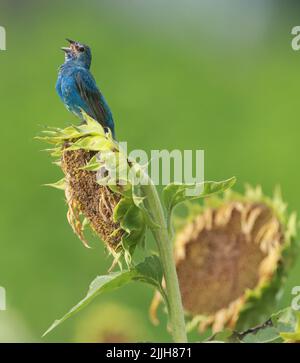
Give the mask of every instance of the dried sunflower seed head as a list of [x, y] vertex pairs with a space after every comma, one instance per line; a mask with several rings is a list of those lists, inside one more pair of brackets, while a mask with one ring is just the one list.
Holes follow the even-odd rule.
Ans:
[[[175, 241], [175, 254], [177, 271], [184, 309], [192, 319], [191, 326], [196, 322], [201, 330], [211, 325], [214, 332], [220, 331], [225, 327], [233, 328], [239, 326], [245, 328], [260, 322], [267, 317], [271, 306], [276, 300], [276, 296], [282, 285], [282, 279], [290, 264], [290, 255], [294, 233], [294, 216], [288, 221], [283, 206], [283, 202], [278, 200], [278, 196], [272, 200], [261, 195], [255, 195], [254, 190], [249, 188], [245, 196], [227, 193], [223, 201], [215, 197], [195, 216], [177, 233]], [[152, 315], [154, 314], [157, 303], [157, 297], [152, 304]]]
[[66, 198], [69, 209], [68, 214], [68, 220], [75, 232], [87, 246], [87, 243], [82, 232], [83, 228], [78, 213], [84, 215], [88, 220], [92, 228], [96, 233], [108, 246], [111, 250], [116, 251], [120, 246], [121, 239], [124, 232], [120, 227], [120, 223], [114, 221], [113, 216], [114, 209], [120, 200], [120, 195], [111, 191], [108, 186], [98, 185], [96, 178], [96, 172], [82, 169], [91, 159], [95, 153], [81, 149], [77, 150], [63, 151], [61, 162], [62, 168], [65, 174], [66, 186]]
[[[88, 243], [84, 235], [84, 228], [88, 225], [104, 242], [109, 251], [115, 258], [115, 262], [119, 262], [119, 257], [124, 256], [127, 264], [131, 263], [131, 256], [138, 244], [143, 245], [145, 235], [146, 223], [143, 212], [136, 204], [134, 196], [134, 188], [126, 177], [130, 172], [131, 163], [128, 162], [127, 157], [120, 149], [118, 143], [113, 139], [111, 134], [105, 132], [102, 126], [83, 112], [85, 123], [79, 126], [70, 126], [64, 129], [55, 128], [44, 131], [44, 135], [40, 139], [54, 145], [50, 151], [52, 156], [61, 158], [56, 163], [65, 174], [65, 178], [56, 183], [48, 185], [65, 190], [68, 207], [68, 220], [74, 231], [88, 248]], [[121, 169], [123, 179], [121, 184], [119, 176]]]

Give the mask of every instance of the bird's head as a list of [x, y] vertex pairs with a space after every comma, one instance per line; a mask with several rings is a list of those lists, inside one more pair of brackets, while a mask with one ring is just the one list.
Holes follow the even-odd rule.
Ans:
[[91, 64], [91, 58], [92, 60], [91, 52], [90, 48], [87, 45], [68, 39], [67, 40], [69, 43], [69, 47], [64, 47], [60, 48], [65, 52], [65, 60], [67, 61], [72, 60], [89, 69]]

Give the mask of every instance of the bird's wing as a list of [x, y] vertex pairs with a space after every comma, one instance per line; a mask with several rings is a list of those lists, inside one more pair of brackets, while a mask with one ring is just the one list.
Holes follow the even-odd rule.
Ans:
[[104, 127], [109, 127], [108, 123], [111, 115], [107, 105], [105, 103], [104, 99], [96, 85], [95, 81], [91, 74], [86, 70], [81, 70], [76, 73], [75, 78], [76, 85], [80, 95], [87, 105], [90, 112], [86, 112], [88, 113]]

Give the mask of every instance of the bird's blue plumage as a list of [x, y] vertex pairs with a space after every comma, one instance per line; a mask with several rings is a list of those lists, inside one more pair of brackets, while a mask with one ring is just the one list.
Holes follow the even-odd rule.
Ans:
[[70, 48], [62, 48], [66, 53], [65, 62], [60, 68], [56, 85], [56, 91], [68, 110], [82, 119], [81, 109], [100, 123], [104, 128], [109, 128], [114, 136], [114, 123], [111, 111], [103, 96], [97, 86], [94, 78], [90, 72], [91, 58], [91, 52], [89, 47], [74, 41], [70, 41]]

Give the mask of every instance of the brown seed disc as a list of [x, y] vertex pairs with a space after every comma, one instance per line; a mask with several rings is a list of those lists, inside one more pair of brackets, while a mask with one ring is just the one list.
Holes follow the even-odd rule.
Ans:
[[116, 250], [119, 245], [122, 236], [124, 232], [120, 228], [120, 224], [113, 222], [113, 211], [120, 199], [119, 195], [114, 193], [106, 186], [99, 185], [96, 180], [96, 172], [79, 169], [86, 165], [96, 153], [83, 150], [76, 150], [74, 151], [64, 151], [62, 155], [62, 168], [65, 174], [67, 187], [66, 194], [68, 204], [71, 209], [71, 213], [75, 219], [75, 228], [73, 224], [73, 229], [77, 230], [77, 226], [79, 222], [78, 217], [74, 211], [77, 208], [89, 221], [93, 229], [99, 236], [111, 249]]
[[205, 213], [199, 216], [180, 233], [176, 241], [176, 252], [177, 270], [183, 302], [185, 310], [194, 315], [208, 315], [215, 314], [240, 300], [248, 289], [252, 289], [267, 279], [271, 278], [280, 257], [279, 249], [283, 241], [280, 223], [270, 208], [263, 204], [232, 202], [219, 209], [206, 209]]

